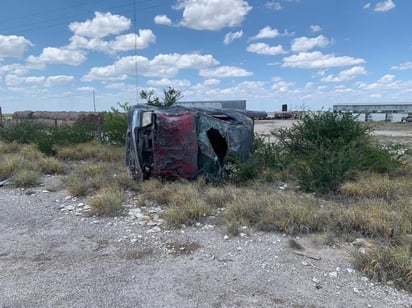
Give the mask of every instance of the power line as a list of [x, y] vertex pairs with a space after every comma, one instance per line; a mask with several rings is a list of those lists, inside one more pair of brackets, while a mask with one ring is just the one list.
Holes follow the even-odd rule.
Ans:
[[137, 13], [136, 0], [133, 0], [133, 14], [134, 32], [135, 32], [134, 39], [134, 51], [135, 71], [135, 78], [136, 96], [136, 103], [138, 103], [138, 72], [137, 53]]
[[[14, 17], [8, 20], [3, 18], [0, 22], [0, 31], [3, 35], [7, 32], [11, 32], [14, 34], [17, 32], [23, 32], [27, 33], [46, 28], [49, 28], [57, 26], [66, 25], [74, 20], [74, 18], [79, 17], [79, 13], [68, 14], [50, 19], [50, 16], [54, 16], [56, 11], [61, 11], [61, 9], [54, 9], [52, 10], [43, 10], [32, 14], [19, 17], [12, 16]], [[128, 3], [120, 5], [114, 5], [103, 8], [101, 8], [101, 11], [108, 11], [117, 10], [116, 13], [120, 13], [126, 15], [130, 12], [131, 2], [129, 1]], [[154, 4], [153, 1], [140, 1], [141, 3], [149, 5], [143, 6], [145, 5], [140, 6], [142, 12], [146, 12], [156, 8], [164, 7], [164, 4]], [[70, 6], [64, 8], [65, 12], [75, 8], [86, 8], [93, 9], [89, 2], [81, 4]], [[33, 16], [45, 16], [45, 18], [33, 22]], [[24, 23], [20, 24], [10, 25], [11, 22], [15, 22], [17, 20], [24, 20]], [[99, 11], [99, 9], [94, 9], [95, 11]], [[134, 4], [136, 0], [132, 0]], [[134, 20], [135, 24], [138, 20]], [[138, 9], [134, 9], [135, 12]], [[7, 24], [9, 26], [3, 26]]]

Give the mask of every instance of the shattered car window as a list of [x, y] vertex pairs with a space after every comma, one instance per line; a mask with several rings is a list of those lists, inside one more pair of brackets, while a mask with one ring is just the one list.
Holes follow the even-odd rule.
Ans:
[[126, 167], [129, 175], [134, 179], [140, 181], [153, 177], [194, 179], [201, 176], [209, 180], [218, 180], [222, 177], [223, 169], [227, 158], [231, 156], [244, 160], [248, 159], [253, 147], [254, 127], [253, 119], [245, 113], [237, 110], [219, 109], [188, 108], [180, 106], [165, 108], [158, 108], [145, 105], [136, 105], [128, 114], [128, 125], [126, 147]]

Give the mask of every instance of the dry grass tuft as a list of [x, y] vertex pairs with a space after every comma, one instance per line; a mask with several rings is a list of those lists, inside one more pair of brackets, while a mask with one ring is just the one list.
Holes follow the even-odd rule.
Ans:
[[142, 194], [142, 198], [144, 202], [153, 202], [161, 206], [167, 207], [163, 214], [163, 216], [169, 226], [176, 228], [184, 224], [190, 225], [200, 220], [204, 217], [211, 214], [213, 208], [204, 200], [201, 192], [205, 186], [204, 183], [195, 181], [195, 182], [182, 181], [167, 182], [163, 183], [157, 180], [152, 179], [144, 182], [139, 185], [139, 189]]
[[391, 200], [395, 198], [399, 193], [402, 187], [399, 181], [394, 179], [390, 179], [388, 176], [377, 174], [373, 174], [368, 176], [365, 176], [356, 181], [344, 183], [340, 188], [340, 192], [346, 197], [367, 198], [371, 199], [376, 198], [381, 198], [387, 200]]
[[68, 191], [71, 196], [86, 196], [91, 188], [91, 184], [87, 178], [82, 176], [82, 175], [74, 173], [71, 173], [61, 179], [62, 184], [64, 188]]
[[57, 158], [64, 160], [72, 160], [76, 161], [87, 160], [99, 161], [124, 162], [124, 147], [113, 146], [96, 142], [89, 142], [87, 143], [79, 144], [67, 146], [56, 146], [57, 154]]
[[123, 212], [123, 208], [122, 204], [125, 200], [125, 196], [124, 191], [117, 188], [105, 188], [97, 192], [96, 196], [90, 197], [87, 201], [91, 209], [92, 214], [99, 216], [115, 216]]
[[127, 174], [124, 168], [120, 163], [108, 162], [103, 161], [101, 162], [89, 162], [76, 164], [73, 171], [62, 179], [63, 186], [74, 196], [83, 196], [90, 192], [96, 191], [106, 187], [111, 187], [123, 189], [128, 188], [135, 188], [137, 184], [127, 178]]
[[357, 232], [364, 236], [372, 238], [387, 238], [394, 237], [405, 234], [412, 231], [412, 222], [411, 217], [412, 205], [408, 202], [404, 202], [400, 201], [395, 203], [389, 203], [381, 199], [369, 199], [354, 205], [337, 207], [331, 210], [330, 214], [332, 218], [329, 225], [329, 229], [341, 234], [346, 233]]
[[173, 205], [167, 208], [163, 214], [167, 224], [171, 227], [177, 228], [183, 225], [191, 225], [199, 221], [204, 217], [210, 215], [212, 211], [210, 206], [208, 206], [204, 200], [200, 199], [193, 199], [191, 200], [186, 200], [183, 202], [181, 202], [177, 205]]
[[242, 193], [241, 189], [235, 187], [230, 185], [225, 185], [221, 187], [213, 186], [208, 186], [203, 189], [203, 197], [208, 204], [213, 207], [220, 208], [224, 207], [235, 199], [236, 195]]
[[25, 188], [38, 186], [41, 182], [41, 174], [37, 171], [25, 169], [22, 169], [14, 173], [13, 178], [13, 182], [16, 187], [21, 187]]
[[44, 157], [39, 160], [37, 164], [37, 168], [39, 169], [41, 173], [46, 174], [65, 174], [67, 170], [67, 165], [63, 162], [53, 157]]
[[261, 231], [276, 231], [291, 234], [324, 231], [328, 223], [329, 218], [328, 213], [319, 203], [315, 198], [310, 195], [297, 194], [292, 192], [277, 194], [264, 193], [253, 191], [246, 191], [241, 195], [237, 195], [235, 199], [229, 203], [225, 213], [226, 222], [234, 235], [236, 232], [232, 226], [250, 225]]
[[399, 243], [387, 242], [376, 242], [365, 251], [353, 251], [351, 255], [354, 263], [358, 269], [372, 279], [386, 283], [391, 282], [397, 287], [412, 292], [412, 264], [411, 260], [412, 256], [412, 239], [404, 238]]

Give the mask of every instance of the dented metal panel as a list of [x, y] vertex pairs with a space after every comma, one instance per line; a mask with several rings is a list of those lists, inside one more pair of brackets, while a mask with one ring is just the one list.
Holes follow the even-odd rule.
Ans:
[[165, 114], [157, 113], [156, 124], [156, 136], [154, 145], [153, 160], [153, 175], [158, 176], [165, 177], [194, 178], [198, 171], [198, 165], [197, 161], [198, 149], [195, 118], [194, 117], [194, 111], [180, 114]]
[[152, 176], [171, 178], [182, 178], [193, 179], [201, 175], [209, 180], [218, 180], [222, 177], [224, 164], [229, 156], [234, 156], [244, 160], [248, 159], [253, 143], [253, 121], [246, 113], [235, 110], [225, 110], [190, 108], [179, 106], [167, 108], [153, 108], [146, 105], [138, 105], [131, 110], [128, 117], [129, 125], [127, 133], [126, 154], [126, 166], [130, 175], [137, 180], [146, 179]]

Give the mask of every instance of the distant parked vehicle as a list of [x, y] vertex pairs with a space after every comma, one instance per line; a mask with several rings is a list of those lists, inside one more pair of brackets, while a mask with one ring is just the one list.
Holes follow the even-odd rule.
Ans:
[[408, 116], [404, 117], [401, 118], [401, 122], [406, 122], [404, 123], [411, 122], [412, 122], [412, 113], [409, 113]]

